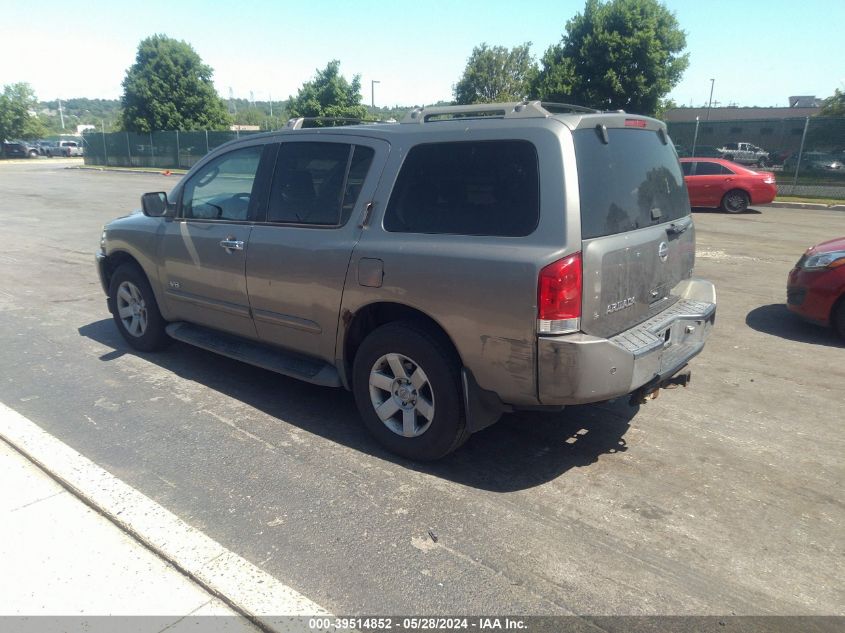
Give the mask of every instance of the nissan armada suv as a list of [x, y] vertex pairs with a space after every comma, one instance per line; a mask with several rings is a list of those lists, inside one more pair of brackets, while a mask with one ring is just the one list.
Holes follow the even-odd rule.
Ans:
[[681, 168], [664, 124], [651, 118], [537, 102], [415, 109], [401, 123], [308, 128], [293, 120], [285, 130], [243, 138], [209, 152], [171, 191], [142, 195], [143, 211], [111, 222], [104, 229], [96, 264], [117, 328], [134, 349], [153, 352], [175, 339], [314, 384], [351, 389], [366, 426], [386, 448], [412, 459], [438, 459], [459, 447], [471, 434], [495, 422], [503, 412], [603, 401], [629, 395], [637, 402], [664, 387], [688, 382], [687, 362], [701, 351], [715, 319], [714, 285], [693, 277], [695, 234]]

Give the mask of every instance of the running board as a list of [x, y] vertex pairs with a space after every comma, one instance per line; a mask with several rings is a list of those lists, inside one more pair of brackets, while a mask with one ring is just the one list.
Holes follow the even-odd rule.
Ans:
[[317, 359], [267, 346], [257, 342], [186, 322], [173, 322], [166, 327], [167, 334], [177, 340], [249, 364], [271, 371], [322, 386], [338, 387], [342, 386], [339, 374], [334, 366]]

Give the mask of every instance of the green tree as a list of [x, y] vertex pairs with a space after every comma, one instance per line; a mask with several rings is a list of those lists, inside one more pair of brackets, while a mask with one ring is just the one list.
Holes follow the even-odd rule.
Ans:
[[491, 103], [522, 100], [528, 96], [531, 84], [537, 71], [537, 65], [530, 51], [531, 42], [509, 49], [503, 46], [488, 46], [486, 42], [474, 48], [461, 78], [453, 89], [455, 99], [458, 104]]
[[204, 63], [196, 52], [188, 43], [157, 34], [143, 40], [139, 45], [135, 63], [127, 71], [123, 86], [121, 123], [125, 130], [143, 133], [162, 130], [201, 130], [228, 129], [231, 120], [222, 101], [215, 91], [212, 81], [213, 70]]
[[37, 100], [34, 92], [28, 83], [16, 83], [15, 84], [5, 85], [0, 96], [0, 141], [18, 139], [33, 139], [43, 136], [46, 130], [42, 122], [32, 113], [37, 107]]
[[533, 94], [544, 100], [572, 102], [605, 110], [623, 109], [633, 113], [653, 114], [657, 111], [659, 102], [679, 81], [689, 62], [689, 54], [681, 54], [686, 45], [686, 38], [673, 13], [656, 0], [587, 0], [584, 11], [567, 22], [566, 31], [560, 43], [549, 48], [542, 57], [542, 67], [535, 82]]
[[652, 113], [655, 118], [662, 119], [664, 118], [667, 111], [672, 109], [676, 109], [680, 106], [672, 99], [659, 99], [658, 104], [654, 112]]
[[333, 60], [322, 70], [317, 70], [315, 77], [311, 80], [304, 83], [295, 97], [290, 97], [287, 107], [289, 117], [331, 117], [365, 119], [367, 115], [367, 108], [361, 104], [361, 92], [360, 75], [355, 75], [350, 83], [339, 73], [340, 61]]
[[821, 109], [819, 114], [823, 116], [845, 116], [845, 92], [841, 91], [837, 88], [832, 96], [823, 100]]

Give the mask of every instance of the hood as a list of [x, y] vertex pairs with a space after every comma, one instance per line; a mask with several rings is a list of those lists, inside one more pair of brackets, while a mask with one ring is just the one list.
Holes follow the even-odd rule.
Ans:
[[845, 250], [845, 237], [841, 237], [820, 243], [810, 248], [806, 252], [806, 254], [813, 254], [822, 253]]

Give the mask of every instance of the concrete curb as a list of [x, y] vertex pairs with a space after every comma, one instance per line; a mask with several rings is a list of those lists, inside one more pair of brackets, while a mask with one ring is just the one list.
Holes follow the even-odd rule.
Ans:
[[0, 402], [0, 437], [82, 501], [200, 586], [266, 631], [289, 630], [291, 615], [304, 622], [313, 616], [328, 617], [329, 612], [188, 524], [152, 500], [95, 464], [15, 411]]
[[834, 205], [830, 205], [819, 203], [808, 203], [792, 202], [777, 201], [764, 205], [760, 205], [763, 206], [778, 208], [789, 208], [812, 209], [832, 210], [841, 211], [845, 211], [845, 205], [840, 204]]

